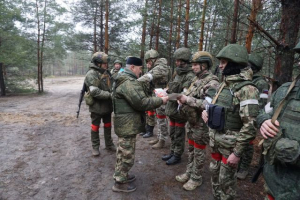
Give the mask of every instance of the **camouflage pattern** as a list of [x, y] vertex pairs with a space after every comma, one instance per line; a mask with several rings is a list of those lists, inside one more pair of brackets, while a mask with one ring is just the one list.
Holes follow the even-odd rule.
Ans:
[[149, 116], [149, 112], [146, 116], [146, 124], [150, 126], [155, 126], [156, 124], [155, 110], [151, 110], [150, 113], [151, 113]]
[[114, 173], [113, 177], [116, 181], [121, 183], [126, 181], [127, 179], [128, 173], [134, 164], [135, 157], [136, 139], [136, 135], [132, 135], [134, 136], [124, 137], [119, 137], [118, 140], [117, 150], [116, 157], [115, 173]]
[[93, 54], [92, 57], [92, 63], [96, 63], [95, 62], [102, 64], [102, 63], [104, 64], [109, 62], [109, 58], [108, 55], [103, 52], [97, 52]]
[[[235, 108], [239, 110], [238, 114], [241, 122], [241, 128], [237, 130], [224, 129], [223, 131], [217, 131], [209, 128], [210, 144], [213, 150], [212, 156], [214, 159], [209, 166], [212, 173], [212, 180], [213, 192], [216, 199], [234, 199], [236, 192], [236, 168], [233, 168], [227, 165], [227, 159], [232, 152], [237, 156], [241, 156], [250, 142], [255, 139], [256, 132], [255, 125], [259, 107], [258, 105], [259, 93], [256, 87], [249, 85], [245, 85], [245, 86], [234, 92], [232, 98], [232, 102]], [[240, 74], [226, 76], [224, 81], [221, 85], [226, 83], [226, 84], [219, 97], [222, 95], [226, 88], [232, 88], [244, 81], [248, 81], [252, 79], [253, 71], [248, 67], [243, 69]], [[220, 105], [218, 102], [222, 102], [218, 99], [215, 104]], [[238, 112], [236, 111], [232, 113]]]
[[247, 65], [248, 63], [248, 53], [245, 47], [237, 44], [230, 44], [226, 46], [215, 56], [219, 59], [223, 58], [242, 65]]
[[[105, 115], [99, 115], [95, 113], [91, 113], [90, 117], [91, 115], [92, 124], [100, 127], [101, 121], [102, 119], [104, 126], [103, 124], [104, 132], [105, 146], [107, 147], [114, 146], [113, 141], [111, 135], [111, 114]], [[97, 131], [91, 130], [91, 140], [93, 149], [99, 149], [100, 143], [99, 131]]]
[[191, 58], [191, 52], [189, 48], [182, 47], [182, 48], [177, 49], [174, 53], [174, 59], [178, 60], [182, 60], [186, 62], [188, 62]]
[[211, 54], [205, 51], [199, 51], [195, 53], [194, 53], [191, 58], [190, 63], [207, 63], [208, 65], [208, 69], [210, 69], [213, 65], [213, 59], [211, 55]]
[[[93, 99], [94, 100], [92, 105], [89, 105], [89, 111], [92, 112], [102, 115], [110, 114], [113, 110], [111, 100], [111, 86], [112, 80], [109, 72], [108, 71], [96, 66], [95, 64], [91, 64], [89, 70], [86, 75], [84, 82], [89, 90], [89, 94]], [[91, 92], [89, 89], [90, 85], [98, 88], [96, 89]]]
[[147, 63], [148, 58], [149, 59], [154, 59], [158, 58], [159, 55], [157, 51], [152, 49], [150, 50], [148, 50], [145, 54], [144, 58]]
[[157, 137], [159, 140], [163, 140], [166, 141], [168, 136], [168, 121], [166, 117], [165, 110], [165, 105], [163, 105], [156, 109], [157, 119], [156, 124], [157, 122]]
[[204, 107], [210, 103], [204, 98], [207, 97], [212, 98], [217, 89], [219, 85], [218, 78], [211, 73], [208, 71], [196, 77], [195, 76], [192, 83], [189, 89], [183, 94], [187, 95], [187, 99], [186, 103], [182, 106], [180, 111], [184, 113], [187, 117], [187, 119], [193, 119], [188, 121], [187, 128], [187, 136], [189, 140], [188, 157], [188, 161], [186, 173], [190, 175], [191, 179], [198, 182], [202, 182], [202, 175], [203, 165], [205, 160], [206, 154], [205, 148], [209, 141], [208, 128], [204, 122], [201, 116], [202, 111], [206, 108]]
[[[173, 153], [177, 156], [180, 157], [184, 151], [185, 141], [185, 124], [188, 120], [180, 113], [178, 109], [178, 105], [177, 101], [168, 101], [166, 105], [166, 109], [165, 111], [170, 120], [169, 127], [169, 134], [171, 139], [171, 143], [170, 150]], [[176, 67], [176, 75], [173, 81], [169, 82], [167, 92], [170, 93], [180, 93], [188, 89], [192, 81], [195, 76], [192, 70], [190, 64], [183, 68], [181, 67]]]
[[[280, 132], [273, 138], [266, 139], [263, 144], [264, 148], [263, 154], [265, 159], [265, 163], [263, 173], [266, 185], [266, 192], [271, 195], [277, 200], [290, 199], [300, 199], [300, 163], [299, 156], [300, 150], [299, 146], [300, 142], [299, 130], [300, 112], [300, 80], [298, 80], [295, 86], [289, 94], [277, 119], [280, 124]], [[262, 109], [256, 120], [259, 128], [265, 120], [271, 119], [280, 103], [286, 95], [291, 82], [288, 82], [279, 87], [272, 95], [270, 102], [270, 107], [273, 109]]]

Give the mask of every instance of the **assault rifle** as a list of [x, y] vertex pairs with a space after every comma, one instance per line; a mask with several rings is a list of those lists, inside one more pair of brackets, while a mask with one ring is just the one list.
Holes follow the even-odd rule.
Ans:
[[81, 104], [82, 103], [85, 92], [87, 92], [87, 88], [84, 82], [83, 84], [80, 95], [79, 100], [78, 109], [76, 113], [77, 113], [77, 119], [79, 116]]

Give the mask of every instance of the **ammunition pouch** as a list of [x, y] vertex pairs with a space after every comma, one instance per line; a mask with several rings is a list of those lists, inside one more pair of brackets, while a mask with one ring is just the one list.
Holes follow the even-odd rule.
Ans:
[[225, 111], [224, 107], [216, 105], [211, 104], [209, 105], [208, 114], [208, 126], [212, 129], [214, 129], [218, 131], [222, 131], [224, 129], [225, 123]]
[[91, 97], [89, 90], [86, 94], [85, 92], [84, 98], [86, 103], [86, 105], [90, 106], [94, 104], [94, 100], [92, 96]]
[[278, 140], [275, 146], [275, 153], [276, 157], [280, 162], [284, 163], [288, 163], [292, 164], [297, 162], [300, 154], [300, 149], [299, 144], [296, 140], [292, 140], [288, 138], [282, 138]]

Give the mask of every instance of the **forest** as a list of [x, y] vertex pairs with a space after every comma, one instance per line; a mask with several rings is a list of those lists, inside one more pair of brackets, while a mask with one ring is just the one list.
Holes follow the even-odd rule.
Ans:
[[[160, 53], [160, 57], [166, 57], [170, 66], [174, 66], [173, 54], [176, 49], [182, 47], [188, 47], [194, 52], [200, 50], [209, 51], [214, 57], [226, 44], [235, 43], [246, 46], [249, 53], [254, 52], [261, 54], [264, 59], [264, 65], [261, 73], [272, 81], [281, 84], [292, 80], [294, 74], [299, 72], [296, 64], [300, 60], [293, 50], [299, 40], [300, 10], [300, 1], [295, 0], [142, 0], [29, 0], [0, 0], [0, 78], [1, 94], [34, 91], [41, 93], [44, 91], [44, 78], [58, 76], [72, 76], [85, 75], [93, 53], [97, 51], [104, 51], [110, 56], [110, 69], [114, 60], [118, 59], [124, 62], [127, 55], [137, 56], [143, 58], [146, 50], [155, 49]], [[219, 60], [215, 59], [214, 66], [218, 65]], [[35, 90], [27, 86], [35, 84]]]

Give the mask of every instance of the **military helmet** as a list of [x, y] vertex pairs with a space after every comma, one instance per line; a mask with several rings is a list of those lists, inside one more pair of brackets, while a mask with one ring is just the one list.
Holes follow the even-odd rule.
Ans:
[[212, 67], [213, 65], [212, 59], [213, 59], [211, 54], [209, 52], [203, 51], [199, 51], [195, 53], [194, 53], [191, 58], [190, 61], [192, 63], [207, 63], [208, 65], [208, 69]]
[[115, 59], [114, 64], [118, 63], [122, 65], [122, 62], [120, 60], [116, 60]]
[[177, 49], [174, 53], [174, 58], [177, 60], [182, 60], [187, 62], [190, 61], [191, 56], [191, 52], [190, 49], [184, 47], [182, 48]]
[[92, 62], [94, 63], [96, 62], [101, 64], [106, 63], [108, 63], [109, 60], [108, 55], [103, 52], [97, 52], [93, 54], [92, 58]]
[[261, 70], [263, 65], [263, 58], [259, 55], [255, 53], [251, 53], [250, 55], [249, 53], [249, 61], [248, 59], [249, 63], [251, 63], [252, 65], [256, 65], [254, 66], [258, 69], [256, 70]]
[[158, 58], [159, 55], [157, 51], [152, 49], [148, 50], [145, 54], [144, 58], [147, 62], [148, 59], [153, 59]]
[[219, 59], [223, 58], [233, 62], [236, 63], [243, 65], [247, 65], [248, 63], [248, 55], [247, 51], [245, 47], [237, 44], [230, 44], [226, 46], [217, 54], [219, 55], [215, 56]]
[[300, 42], [297, 42], [299, 43], [295, 46], [294, 50], [298, 53], [300, 53]]

